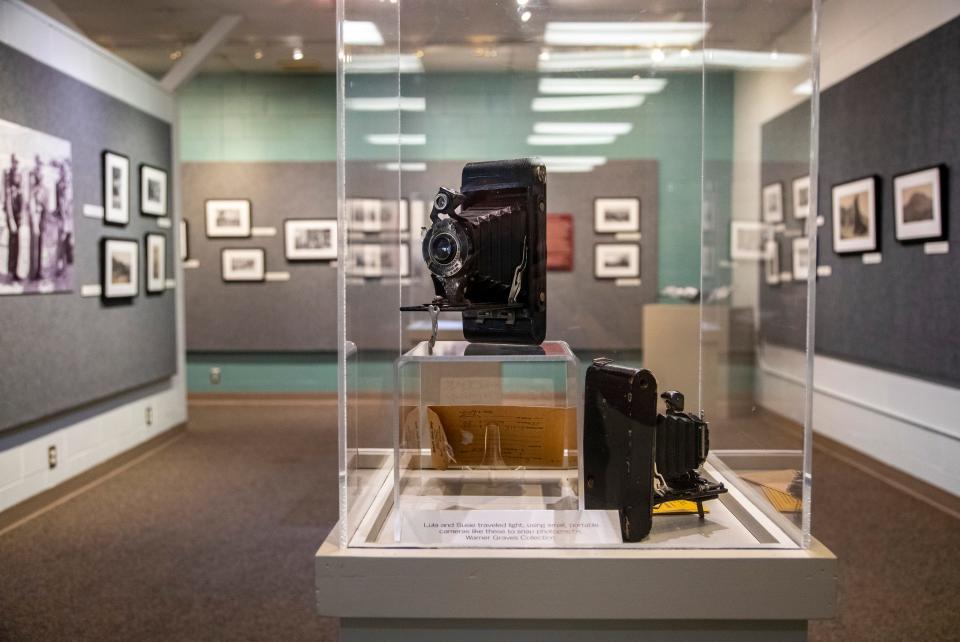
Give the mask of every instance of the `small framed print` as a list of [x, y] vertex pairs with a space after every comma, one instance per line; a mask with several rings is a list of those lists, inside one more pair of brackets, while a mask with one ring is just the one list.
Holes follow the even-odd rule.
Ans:
[[181, 220], [179, 224], [179, 253], [181, 262], [189, 259], [189, 228], [188, 221]]
[[147, 294], [156, 294], [164, 292], [166, 288], [166, 236], [158, 233], [148, 233], [145, 238], [146, 254], [146, 271], [145, 287]]
[[107, 299], [119, 299], [136, 297], [139, 292], [139, 250], [140, 246], [138, 241], [129, 239], [103, 238], [102, 243], [102, 298]]
[[284, 222], [285, 256], [288, 261], [309, 261], [332, 260], [337, 258], [337, 221], [333, 219], [289, 219]]
[[762, 190], [762, 203], [763, 221], [767, 223], [778, 223], [783, 222], [783, 186], [781, 182], [765, 185]]
[[633, 278], [640, 277], [640, 246], [635, 244], [615, 243], [596, 244], [594, 249], [595, 263], [595, 278], [600, 279]]
[[261, 282], [265, 280], [265, 250], [261, 248], [223, 248], [221, 254], [222, 280], [226, 282]]
[[364, 231], [371, 231], [394, 232], [394, 231], [405, 232], [409, 231], [409, 200], [400, 198], [398, 206], [398, 201], [386, 199], [387, 200], [377, 201], [377, 205], [375, 209], [378, 213], [377, 218], [376, 229], [367, 229]]
[[792, 193], [793, 215], [795, 219], [800, 220], [808, 218], [810, 211], [810, 198], [811, 194], [810, 185], [810, 176], [808, 175], [792, 180]]
[[876, 204], [877, 178], [872, 176], [833, 186], [832, 192], [833, 246], [836, 253], [871, 252], [877, 250], [877, 227]]
[[346, 273], [352, 277], [375, 278], [383, 276], [382, 262], [384, 253], [378, 244], [351, 244], [348, 250], [345, 267]]
[[805, 237], [793, 238], [792, 245], [792, 267], [793, 279], [796, 281], [806, 281], [809, 275], [811, 260], [810, 262], [809, 239]]
[[594, 232], [601, 233], [640, 232], [640, 200], [636, 198], [596, 198], [594, 202]]
[[938, 239], [944, 236], [942, 208], [946, 166], [935, 166], [894, 177], [894, 194], [896, 237], [898, 241]]
[[103, 156], [103, 193], [104, 221], [109, 224], [120, 225], [126, 225], [130, 219], [130, 162], [127, 156], [111, 151], [104, 151]]
[[251, 211], [251, 202], [246, 199], [208, 200], [205, 204], [206, 236], [210, 238], [249, 238], [252, 232]]
[[731, 221], [731, 229], [730, 240], [731, 244], [730, 255], [732, 260], [747, 260], [758, 261], [766, 258], [765, 251], [765, 243], [768, 227], [765, 223], [754, 221]]
[[352, 198], [346, 200], [346, 215], [350, 232], [378, 232], [383, 230], [381, 204], [380, 199], [364, 198]]
[[379, 263], [380, 276], [396, 277], [405, 278], [410, 276], [410, 247], [408, 243], [391, 243], [374, 246], [378, 249], [380, 254]]
[[780, 276], [779, 245], [776, 240], [769, 240], [765, 242], [765, 248], [764, 252], [765, 256], [764, 270], [766, 283], [769, 285], [776, 285], [780, 283]]
[[168, 211], [168, 176], [166, 170], [144, 164], [140, 168], [140, 208], [142, 214], [161, 217], [166, 216]]

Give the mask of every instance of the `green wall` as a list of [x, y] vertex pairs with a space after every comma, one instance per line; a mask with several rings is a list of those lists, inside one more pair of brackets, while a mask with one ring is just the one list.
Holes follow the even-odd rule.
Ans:
[[[699, 228], [702, 160], [726, 168], [732, 156], [733, 124], [733, 74], [712, 73], [704, 84], [699, 74], [671, 74], [663, 91], [649, 96], [639, 109], [533, 114], [529, 105], [537, 93], [537, 74], [460, 73], [402, 76], [403, 95], [426, 98], [427, 112], [402, 112], [402, 132], [427, 134], [426, 146], [403, 146], [403, 160], [478, 160], [540, 155], [603, 155], [610, 159], [657, 159], [660, 167], [659, 285], [698, 285], [700, 281], [700, 247]], [[332, 161], [336, 159], [336, 87], [333, 75], [272, 75], [228, 74], [198, 76], [179, 94], [181, 160], [185, 162], [221, 161]], [[188, 381], [191, 390], [335, 390], [335, 366], [331, 370], [327, 359], [299, 360], [299, 355], [242, 355], [223, 372], [232, 376], [213, 389], [209, 385], [210, 355], [188, 355]], [[532, 147], [525, 144], [535, 122], [540, 121], [630, 121], [634, 131], [604, 146]], [[397, 113], [347, 112], [348, 157], [355, 159], [396, 160], [397, 147], [370, 145], [363, 141], [363, 134], [397, 132]], [[347, 82], [347, 97], [396, 95], [397, 76], [355, 75]], [[720, 181], [721, 191], [729, 191], [729, 181]], [[705, 109], [705, 127], [701, 129], [701, 109]], [[711, 170], [712, 178], [721, 176], [717, 170]]]

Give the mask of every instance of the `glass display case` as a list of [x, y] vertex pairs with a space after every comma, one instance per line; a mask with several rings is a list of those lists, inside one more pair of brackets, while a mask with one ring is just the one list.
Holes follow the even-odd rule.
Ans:
[[[816, 230], [824, 221], [818, 210], [816, 132], [818, 73], [815, 0], [680, 3], [591, 1], [339, 0], [338, 5], [338, 279], [340, 494], [340, 547], [475, 547], [804, 548], [810, 543], [813, 300], [817, 277]], [[638, 501], [651, 521], [648, 532], [629, 537]], [[622, 388], [599, 377], [588, 391], [587, 376], [623, 373]], [[696, 476], [670, 479], [676, 465]]]

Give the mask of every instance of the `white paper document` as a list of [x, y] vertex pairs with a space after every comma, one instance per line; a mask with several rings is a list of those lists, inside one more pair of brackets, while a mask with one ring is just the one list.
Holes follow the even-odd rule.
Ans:
[[404, 542], [426, 545], [508, 548], [569, 547], [622, 543], [618, 511], [584, 510], [415, 510], [401, 512]]

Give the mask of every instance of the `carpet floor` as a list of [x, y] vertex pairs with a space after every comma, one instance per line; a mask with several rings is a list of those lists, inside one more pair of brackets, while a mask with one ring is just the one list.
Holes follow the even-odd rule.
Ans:
[[[191, 405], [189, 430], [156, 453], [0, 537], [0, 640], [193, 640], [197, 639], [264, 640], [337, 640], [337, 621], [315, 616], [312, 555], [337, 519], [337, 445], [334, 407], [292, 403], [285, 405]], [[810, 640], [943, 640], [960, 638], [960, 522], [820, 449], [814, 453], [814, 534], [841, 559], [838, 617], [810, 624]]]

